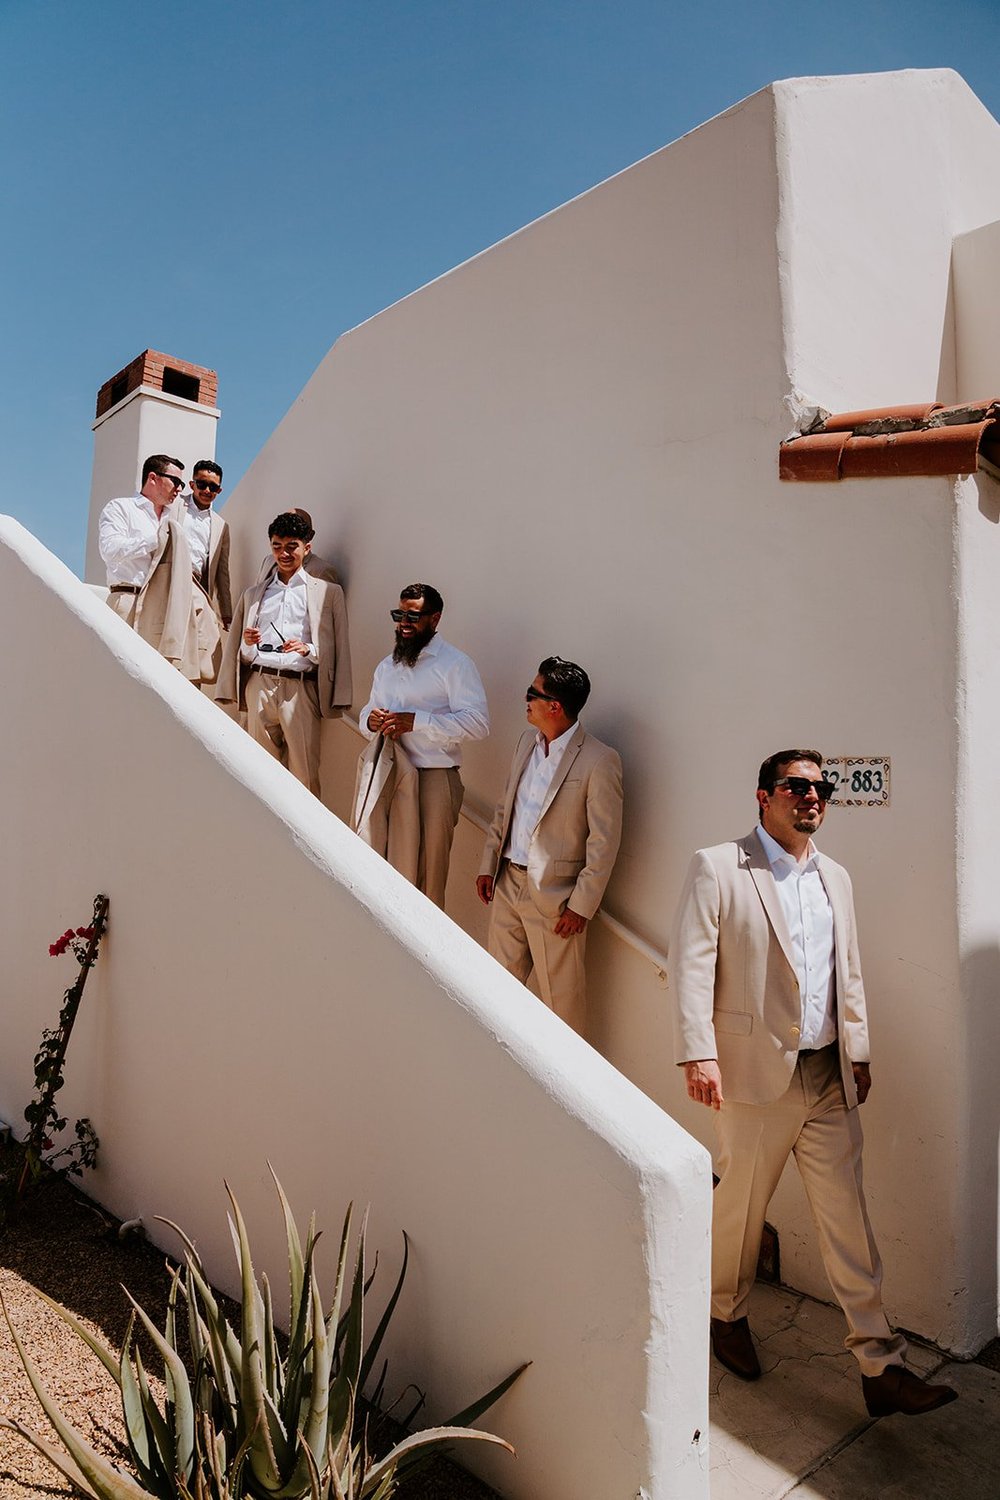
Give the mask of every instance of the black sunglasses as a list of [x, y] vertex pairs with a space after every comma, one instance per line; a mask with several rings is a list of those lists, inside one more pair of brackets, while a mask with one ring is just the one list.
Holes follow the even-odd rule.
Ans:
[[181, 489], [184, 483], [183, 478], [167, 474], [162, 471], [152, 471], [159, 477], [165, 478], [173, 485], [175, 489]]
[[196, 479], [192, 481], [192, 487], [201, 490], [207, 491], [214, 495], [221, 492], [221, 485], [211, 481], [200, 479]]
[[533, 685], [527, 688], [525, 694], [526, 700], [541, 700], [554, 703], [560, 703], [561, 700], [535, 689]]
[[784, 787], [795, 796], [801, 798], [807, 796], [810, 789], [814, 790], [821, 804], [829, 801], [835, 790], [834, 783], [824, 779], [814, 780], [805, 777], [795, 776], [786, 776], [775, 781], [775, 788]]
[[424, 616], [428, 616], [434, 613], [434, 611], [425, 609], [426, 610], [415, 611], [399, 609], [394, 609], [390, 611], [391, 618], [396, 622], [401, 623], [409, 622], [414, 623]]

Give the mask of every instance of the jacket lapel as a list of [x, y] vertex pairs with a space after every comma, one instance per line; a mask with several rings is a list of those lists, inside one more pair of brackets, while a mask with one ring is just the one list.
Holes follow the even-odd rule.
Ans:
[[791, 940], [780, 902], [775, 881], [761, 841], [754, 832], [740, 842], [748, 867], [767, 917], [790, 967], [796, 972]]
[[578, 725], [577, 729], [565, 751], [559, 766], [553, 777], [538, 817], [538, 824], [544, 818], [554, 798], [566, 777], [571, 766], [579, 754], [586, 736], [582, 726]]

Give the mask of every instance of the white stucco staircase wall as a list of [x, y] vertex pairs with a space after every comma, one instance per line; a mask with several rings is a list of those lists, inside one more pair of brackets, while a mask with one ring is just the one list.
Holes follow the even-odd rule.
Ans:
[[66, 926], [86, 923], [97, 891], [111, 895], [109, 936], [88, 987], [68, 1060], [65, 1112], [90, 1115], [101, 1137], [100, 1167], [86, 1189], [124, 1218], [141, 1216], [155, 1241], [176, 1249], [152, 1215], [172, 1216], [194, 1234], [214, 1278], [235, 1291], [222, 1178], [237, 1192], [274, 1287], [284, 1286], [282, 1237], [264, 1161], [270, 1158], [303, 1220], [313, 1206], [326, 1229], [326, 1279], [347, 1200], [373, 1203], [371, 1249], [380, 1251], [382, 1297], [389, 1291], [405, 1228], [411, 1238], [411, 1270], [390, 1341], [391, 1383], [426, 1386], [432, 1420], [463, 1404], [526, 1358], [534, 1365], [489, 1419], [518, 1445], [519, 1459], [481, 1460], [482, 1471], [512, 1500], [661, 1500], [707, 1496], [707, 1246], [711, 1180], [702, 1147], [540, 1005], [126, 627], [14, 520], [0, 519], [0, 632], [13, 642], [33, 620], [31, 647], [8, 653], [0, 776], [6, 794], [0, 881], [4, 937], [0, 1115], [16, 1124], [29, 1094], [32, 1058], [43, 1027], [53, 1022], [72, 961], [48, 958], [47, 946]]
[[[523, 714], [523, 691], [541, 657], [553, 651], [583, 662], [595, 683], [584, 721], [623, 753], [626, 833], [606, 905], [662, 951], [691, 850], [748, 831], [756, 817], [753, 789], [759, 760], [783, 744], [813, 744], [826, 753], [892, 756], [891, 808], [830, 811], [821, 845], [853, 873], [872, 1016], [875, 1088], [865, 1112], [868, 1199], [886, 1262], [886, 1304], [894, 1320], [966, 1353], [995, 1331], [996, 1141], [986, 1150], [965, 1094], [967, 1042], [987, 1020], [988, 986], [969, 980], [968, 951], [1000, 939], [1000, 916], [968, 874], [987, 869], [999, 832], [991, 803], [970, 802], [958, 767], [993, 751], [963, 707], [965, 663], [994, 653], [999, 534], [987, 500], [946, 479], [781, 485], [776, 456], [796, 405], [808, 400], [835, 409], [992, 394], [961, 388], [962, 330], [948, 295], [952, 241], [1000, 218], [1000, 128], [956, 73], [933, 71], [777, 83], [340, 337], [226, 506], [245, 578], [257, 567], [269, 519], [290, 502], [313, 511], [319, 551], [338, 560], [347, 583], [360, 707], [391, 634], [388, 611], [404, 581], [432, 581], [447, 599], [442, 631], [479, 662], [491, 701], [493, 737], [469, 750], [464, 771], [470, 804], [485, 811], [499, 795]], [[590, 936], [591, 1039], [628, 1075], [708, 1143], [709, 1113], [687, 1102], [672, 1060], [668, 996], [652, 966], [596, 924]], [[774, 1204], [785, 1276], [795, 1286], [829, 1296], [803, 1198], [790, 1172]], [[481, 938], [486, 920], [472, 893], [482, 836], [462, 822], [449, 887], [449, 911]], [[359, 741], [343, 724], [327, 733], [326, 797], [346, 810]]]

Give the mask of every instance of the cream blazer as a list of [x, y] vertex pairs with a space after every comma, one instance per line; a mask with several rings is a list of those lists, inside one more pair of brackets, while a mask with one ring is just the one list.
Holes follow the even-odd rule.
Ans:
[[[321, 718], [339, 717], [351, 704], [352, 684], [347, 615], [343, 592], [340, 586], [316, 579], [307, 574], [305, 578], [310, 626], [313, 642], [317, 645], [318, 663], [317, 685]], [[246, 708], [245, 684], [251, 668], [241, 657], [240, 650], [244, 630], [254, 626], [261, 601], [271, 577], [245, 590], [239, 600], [226, 643], [216, 694], [216, 702], [237, 702], [241, 710]], [[275, 654], [274, 666], [282, 667], [281, 654]]]
[[[567, 906], [588, 920], [596, 914], [613, 868], [621, 840], [623, 794], [621, 761], [617, 752], [577, 726], [553, 779], [531, 838], [527, 868], [529, 892], [540, 913], [555, 920]], [[502, 799], [497, 807], [487, 837], [479, 874], [495, 877], [509, 831], [518, 784], [538, 736], [530, 729], [518, 741]]]
[[[801, 1022], [801, 1001], [792, 948], [776, 884], [760, 840], [754, 832], [740, 840], [696, 852], [681, 897], [670, 949], [670, 984], [673, 991], [676, 1062], [718, 1059], [724, 1096], [736, 1102], [766, 1104], [780, 1097], [787, 1090], [796, 1064]], [[833, 911], [838, 1033], [842, 1075], [849, 1108], [858, 1102], [851, 1063], [869, 1061], [868, 1031], [851, 882], [844, 868], [822, 854], [817, 864]]]
[[210, 516], [210, 533], [207, 566], [207, 592], [218, 615], [223, 622], [231, 620], [233, 611], [231, 593], [229, 560], [230, 548], [230, 534], [227, 522], [213, 509]]

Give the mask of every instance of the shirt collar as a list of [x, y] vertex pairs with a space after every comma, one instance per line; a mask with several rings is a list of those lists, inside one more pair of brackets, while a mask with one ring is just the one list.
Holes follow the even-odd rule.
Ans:
[[[548, 743], [548, 758], [554, 754], [558, 757], [562, 755], [569, 744], [570, 740], [578, 727], [578, 723], [575, 720], [563, 734]], [[540, 749], [544, 742], [544, 737], [539, 731], [536, 742]]]
[[295, 587], [304, 589], [306, 586], [306, 579], [304, 569], [300, 566], [286, 584], [282, 583], [275, 566], [272, 572], [269, 586], [278, 586], [282, 588], [288, 588]]
[[807, 859], [802, 865], [787, 851], [764, 829], [763, 825], [759, 823], [756, 830], [759, 839], [770, 866], [782, 865], [797, 871], [815, 868], [818, 860], [818, 851], [812, 840], [809, 841]]

